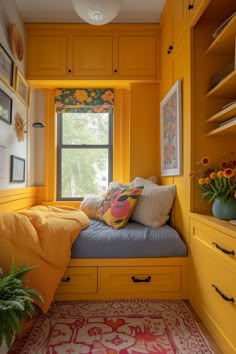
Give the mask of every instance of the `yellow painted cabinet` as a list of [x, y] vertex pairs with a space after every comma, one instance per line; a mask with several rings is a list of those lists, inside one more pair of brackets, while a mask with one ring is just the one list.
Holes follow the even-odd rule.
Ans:
[[129, 36], [124, 35], [118, 37], [118, 67], [114, 69], [117, 73], [117, 77], [122, 78], [150, 78], [155, 79], [156, 69], [156, 36]]
[[235, 258], [236, 248], [236, 238], [232, 237], [232, 231], [218, 231], [215, 225], [209, 226], [203, 221], [192, 218], [190, 221], [190, 243], [192, 266], [190, 284], [190, 300], [192, 304], [224, 353], [229, 354], [236, 352], [236, 339], [235, 335], [236, 319], [236, 262]]
[[102, 77], [107, 78], [111, 78], [113, 75], [113, 36], [72, 36], [71, 56], [72, 58], [71, 72], [73, 77], [84, 78]]
[[26, 74], [28, 78], [58, 78], [64, 78], [67, 74], [67, 37], [64, 35], [34, 35], [28, 37], [27, 46], [26, 69]]
[[26, 52], [26, 76], [28, 80], [49, 79], [122, 79], [132, 80], [136, 79], [145, 80], [156, 80], [157, 27], [155, 26], [149, 30], [144, 30], [134, 27], [138, 30], [114, 30], [106, 31], [99, 29], [90, 29], [87, 31], [81, 27], [61, 25], [35, 25], [29, 24], [26, 28], [27, 45]]
[[168, 7], [161, 24], [161, 64], [162, 86], [162, 97], [166, 94], [172, 86], [175, 81], [174, 66], [174, 62], [176, 54], [179, 50], [179, 46], [182, 46], [182, 38], [185, 30], [186, 20], [186, 7], [185, 0], [172, 0], [168, 2]]

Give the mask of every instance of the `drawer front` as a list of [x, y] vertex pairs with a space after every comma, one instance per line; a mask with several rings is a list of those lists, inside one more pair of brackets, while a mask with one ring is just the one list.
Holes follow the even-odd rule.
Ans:
[[220, 330], [229, 343], [233, 346], [236, 353], [236, 338], [235, 334], [236, 322], [236, 276], [215, 261], [214, 259], [203, 253], [199, 247], [195, 246], [192, 251], [193, 255], [192, 262], [193, 260], [193, 269], [194, 269], [191, 281], [191, 297], [198, 306], [207, 314]]
[[136, 293], [140, 293], [175, 292], [179, 292], [181, 289], [181, 270], [179, 266], [164, 266], [162, 267], [102, 267], [99, 271], [98, 275], [99, 281], [99, 291], [104, 292], [111, 294], [126, 293], [124, 294]]
[[79, 267], [81, 268], [73, 267], [68, 267], [65, 273], [57, 290], [57, 293], [96, 293], [97, 291], [97, 268], [95, 267]]
[[191, 235], [190, 244], [191, 247], [195, 244], [202, 248], [202, 250], [212, 256], [216, 259], [218, 263], [225, 267], [231, 272], [233, 272], [236, 276], [236, 239], [231, 237], [226, 234], [195, 220], [190, 220], [190, 231]]

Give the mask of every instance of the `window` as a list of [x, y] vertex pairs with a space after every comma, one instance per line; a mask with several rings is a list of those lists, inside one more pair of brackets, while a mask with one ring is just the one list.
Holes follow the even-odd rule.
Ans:
[[107, 112], [98, 113], [90, 112], [69, 112], [65, 111], [57, 114], [58, 122], [58, 147], [57, 182], [57, 200], [81, 200], [87, 194], [93, 193], [97, 194], [106, 190], [109, 182], [112, 178], [112, 108]]

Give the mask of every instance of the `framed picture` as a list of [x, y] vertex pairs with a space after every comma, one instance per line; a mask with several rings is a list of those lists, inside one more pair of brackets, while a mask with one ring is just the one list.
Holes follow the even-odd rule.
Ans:
[[30, 86], [27, 81], [24, 77], [22, 73], [20, 71], [18, 67], [16, 68], [15, 89], [15, 90], [17, 94], [24, 103], [28, 106], [29, 104], [30, 90]]
[[25, 180], [25, 159], [23, 159], [13, 155], [11, 155], [11, 167], [10, 182], [24, 182]]
[[4, 91], [0, 89], [0, 119], [11, 125], [12, 121], [12, 100]]
[[10, 86], [13, 86], [13, 74], [14, 62], [5, 50], [1, 44], [0, 45], [0, 78], [6, 83]]
[[160, 105], [160, 114], [161, 148], [161, 176], [169, 176], [180, 175], [182, 167], [181, 165], [182, 161], [182, 101], [181, 86], [181, 82], [179, 79], [173, 86], [161, 102]]

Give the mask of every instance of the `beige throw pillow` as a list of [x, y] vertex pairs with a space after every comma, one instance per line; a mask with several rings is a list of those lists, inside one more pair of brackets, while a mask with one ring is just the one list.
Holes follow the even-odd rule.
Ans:
[[131, 220], [135, 221], [147, 226], [152, 227], [157, 227], [161, 226], [166, 223], [169, 218], [169, 214], [171, 210], [175, 198], [176, 190], [176, 185], [166, 185], [168, 186], [154, 184], [153, 182], [147, 180], [140, 177], [136, 177], [130, 184], [135, 187], [143, 184], [144, 188], [139, 201], [131, 216]]
[[97, 213], [99, 206], [103, 199], [103, 195], [99, 195], [89, 194], [90, 195], [86, 195], [80, 205], [80, 209], [91, 219], [97, 219]]

